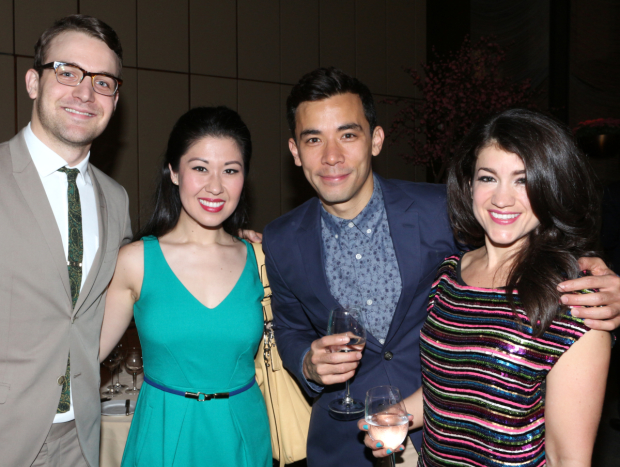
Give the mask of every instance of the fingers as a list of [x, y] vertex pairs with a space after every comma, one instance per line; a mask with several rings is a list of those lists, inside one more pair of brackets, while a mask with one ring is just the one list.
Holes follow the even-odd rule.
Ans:
[[604, 331], [612, 331], [620, 326], [620, 316], [615, 308], [609, 307], [593, 307], [589, 308], [583, 307], [577, 307], [575, 308], [571, 308], [571, 314], [576, 317], [584, 319], [584, 324], [592, 329]]
[[601, 258], [595, 257], [583, 257], [578, 259], [578, 263], [581, 270], [586, 270], [590, 272], [595, 275], [610, 274], [614, 274], [607, 266]]
[[586, 276], [579, 278], [562, 282], [563, 283], [558, 284], [558, 290], [565, 292], [587, 289], [607, 290], [620, 293], [620, 278], [614, 274], [605, 274], [607, 275]]
[[406, 448], [401, 444], [394, 450], [385, 447], [383, 442], [379, 440], [374, 440], [368, 433], [364, 438], [364, 444], [370, 449], [371, 449], [374, 457], [379, 458], [385, 457], [395, 452], [402, 452]]
[[611, 294], [604, 292], [596, 292], [598, 293], [576, 294], [565, 294], [560, 297], [560, 301], [564, 304], [570, 306], [581, 306], [594, 307], [605, 306], [611, 302], [613, 302], [613, 297]]
[[330, 374], [321, 376], [322, 382], [323, 380], [323, 385], [327, 385], [340, 384], [345, 382], [350, 379], [355, 375], [355, 371], [350, 371], [350, 372], [338, 374]]
[[243, 229], [239, 229], [238, 236], [253, 243], [262, 243], [262, 233], [259, 233], [252, 230]]
[[306, 378], [322, 385], [328, 385], [342, 383], [353, 377], [362, 357], [361, 351], [341, 352], [337, 352], [349, 342], [349, 338], [345, 334], [325, 336], [313, 342], [309, 351], [304, 358], [303, 367], [303, 371]]
[[620, 317], [616, 317], [616, 318], [608, 320], [585, 319], [584, 322], [585, 325], [594, 330], [607, 331], [612, 331], [620, 327]]
[[342, 346], [347, 344], [351, 340], [346, 335], [342, 334], [336, 334], [334, 335], [328, 335], [321, 338], [317, 340], [313, 341], [312, 346], [313, 351], [319, 351], [319, 350], [334, 346]]

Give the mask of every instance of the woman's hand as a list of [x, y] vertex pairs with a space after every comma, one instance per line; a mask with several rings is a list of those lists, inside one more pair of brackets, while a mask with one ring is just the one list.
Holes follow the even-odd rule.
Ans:
[[[364, 440], [365, 445], [372, 451], [374, 457], [379, 458], [385, 457], [389, 455], [393, 452], [401, 452], [405, 450], [404, 445], [400, 445], [393, 451], [390, 449], [386, 448], [381, 440], [375, 440], [370, 436], [368, 432], [369, 426], [365, 419], [358, 420], [358, 428], [362, 431], [366, 432]], [[413, 419], [413, 415], [408, 414], [409, 424], [411, 429]]]

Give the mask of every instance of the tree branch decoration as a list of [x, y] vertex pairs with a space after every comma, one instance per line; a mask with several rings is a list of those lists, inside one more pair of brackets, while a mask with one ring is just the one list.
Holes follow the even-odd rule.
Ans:
[[533, 93], [530, 80], [515, 82], [502, 74], [501, 65], [506, 59], [506, 51], [493, 41], [493, 37], [483, 38], [473, 44], [467, 37], [459, 50], [427, 64], [422, 64], [423, 75], [410, 68], [404, 68], [414, 81], [414, 85], [423, 97], [419, 99], [392, 99], [384, 102], [405, 105], [397, 113], [386, 135], [394, 142], [405, 140], [413, 151], [400, 155], [409, 162], [430, 167], [436, 183], [442, 181], [448, 162], [460, 141], [477, 120], [488, 114], [516, 107], [534, 108]]

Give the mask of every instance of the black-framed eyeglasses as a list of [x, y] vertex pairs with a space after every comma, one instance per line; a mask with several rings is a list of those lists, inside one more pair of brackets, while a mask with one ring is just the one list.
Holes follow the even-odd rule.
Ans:
[[42, 65], [40, 69], [53, 69], [56, 75], [57, 81], [61, 84], [74, 87], [79, 85], [83, 80], [87, 76], [91, 78], [91, 83], [94, 91], [102, 95], [109, 96], [113, 96], [117, 93], [118, 89], [122, 84], [122, 80], [109, 74], [103, 73], [91, 73], [74, 64], [55, 61]]

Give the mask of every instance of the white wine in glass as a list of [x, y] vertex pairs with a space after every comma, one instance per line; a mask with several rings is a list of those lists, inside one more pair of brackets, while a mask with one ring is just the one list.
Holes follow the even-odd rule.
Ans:
[[[366, 343], [366, 323], [363, 309], [354, 307], [339, 307], [331, 311], [327, 331], [327, 335], [343, 334], [348, 336], [350, 340], [346, 345], [336, 347], [334, 351], [347, 352], [358, 350]], [[360, 417], [364, 410], [364, 403], [356, 400], [350, 395], [349, 380], [347, 380], [345, 384], [346, 389], [343, 395], [329, 403], [329, 408], [335, 418], [343, 420], [351, 420]]]
[[395, 465], [395, 450], [402, 444], [406, 437], [409, 427], [408, 415], [403, 401], [398, 388], [393, 386], [379, 386], [369, 390], [366, 396], [365, 419], [369, 427], [368, 434], [375, 441], [381, 441], [386, 449], [392, 449], [392, 465]]

